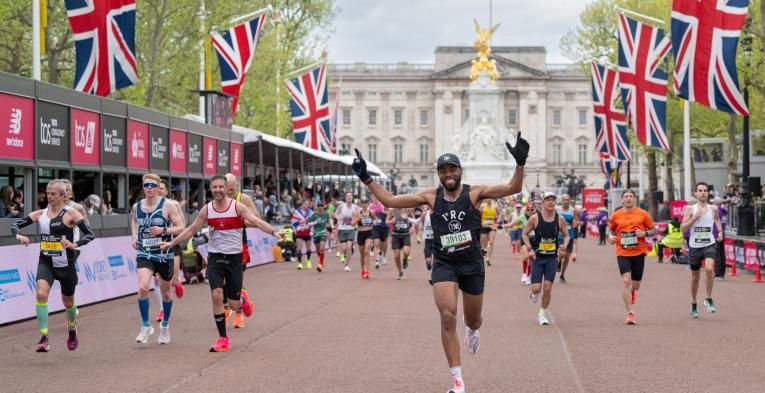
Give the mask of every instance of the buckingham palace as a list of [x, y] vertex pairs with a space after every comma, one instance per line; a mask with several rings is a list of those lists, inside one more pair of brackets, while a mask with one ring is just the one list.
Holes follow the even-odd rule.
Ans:
[[[330, 106], [338, 108], [337, 143], [339, 154], [350, 154], [355, 146], [387, 174], [397, 174], [396, 184], [410, 184], [414, 178], [418, 187], [437, 185], [434, 162], [438, 155], [452, 151], [453, 136], [471, 116], [467, 102], [471, 63], [476, 51], [472, 46], [436, 47], [434, 63], [397, 63], [375, 64], [362, 62], [329, 64], [328, 74], [332, 79], [330, 87]], [[508, 47], [492, 47], [491, 58], [496, 60], [499, 78], [495, 83], [501, 94], [500, 113], [498, 117], [509, 131], [521, 130], [531, 147], [526, 173], [525, 188], [530, 189], [551, 186], [557, 176], [575, 170], [576, 175], [584, 176], [587, 185], [602, 185], [604, 178], [600, 170], [598, 158], [593, 152], [594, 138], [590, 80], [579, 65], [571, 64], [547, 64], [545, 47], [528, 46]]]

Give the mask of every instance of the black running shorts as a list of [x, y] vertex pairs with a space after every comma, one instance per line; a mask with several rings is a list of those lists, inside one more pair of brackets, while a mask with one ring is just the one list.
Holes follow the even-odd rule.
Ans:
[[230, 254], [208, 253], [208, 264], [207, 271], [208, 279], [211, 290], [218, 289], [223, 289], [228, 299], [239, 301], [242, 287], [243, 276], [242, 263], [242, 254]]
[[373, 230], [369, 229], [371, 230], [363, 231], [358, 231], [357, 234], [357, 244], [361, 246], [365, 245], [366, 240], [372, 240], [373, 238]]
[[373, 226], [373, 233], [374, 239], [380, 240], [380, 241], [384, 242], [388, 239], [389, 233], [390, 231], [388, 226], [387, 225], [379, 226], [381, 225], [377, 225]]
[[53, 267], [51, 260], [47, 260], [44, 258], [40, 258], [38, 264], [36, 279], [46, 281], [50, 289], [53, 285], [54, 280], [58, 280], [61, 288], [61, 294], [65, 296], [74, 296], [76, 287], [78, 282], [78, 276], [74, 264], [70, 263], [67, 267]]
[[617, 258], [620, 274], [631, 273], [631, 280], [636, 281], [641, 281], [643, 276], [645, 261], [645, 256], [646, 255], [642, 254], [637, 256], [617, 256]]
[[446, 261], [435, 258], [432, 265], [431, 278], [430, 283], [433, 284], [440, 282], [453, 282], [458, 283], [459, 289], [465, 293], [472, 295], [480, 295], [484, 292], [485, 274], [483, 259], [462, 261], [458, 262]]
[[401, 236], [397, 235], [394, 233], [391, 237], [391, 248], [394, 250], [399, 249], [403, 249], [404, 246], [411, 246], [411, 236], [408, 234]]
[[143, 268], [149, 269], [159, 276], [162, 280], [167, 281], [171, 281], [173, 277], [174, 273], [174, 259], [167, 259], [161, 262], [149, 260], [144, 257], [138, 257], [136, 261], [138, 269]]
[[711, 244], [711, 245], [704, 247], [699, 248], [689, 247], [689, 263], [691, 270], [696, 271], [700, 270], [702, 261], [709, 258], [714, 260], [716, 264], [718, 261], [718, 253], [716, 244]]

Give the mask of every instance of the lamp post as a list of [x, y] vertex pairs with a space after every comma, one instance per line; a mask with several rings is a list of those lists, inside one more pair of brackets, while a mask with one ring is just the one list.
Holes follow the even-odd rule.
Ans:
[[275, 134], [277, 137], [281, 137], [280, 133], [281, 131], [281, 101], [280, 97], [281, 73], [281, 66], [282, 64], [280, 60], [280, 42], [281, 12], [275, 9], [272, 13], [272, 24], [274, 25], [276, 38], [277, 61], [276, 80], [276, 130]]
[[[750, 172], [750, 116], [748, 115], [743, 117], [743, 135], [742, 152], [743, 156], [742, 169], [742, 185], [745, 189], [748, 184], [748, 179]], [[749, 80], [749, 76], [751, 65], [752, 47], [752, 36], [750, 33], [746, 33], [742, 39], [741, 44], [747, 63], [747, 70], [744, 79], [744, 90], [743, 92], [745, 104], [749, 108], [749, 96], [748, 92]], [[747, 25], [749, 25], [749, 19], [747, 19]], [[750, 192], [753, 190], [746, 190]]]

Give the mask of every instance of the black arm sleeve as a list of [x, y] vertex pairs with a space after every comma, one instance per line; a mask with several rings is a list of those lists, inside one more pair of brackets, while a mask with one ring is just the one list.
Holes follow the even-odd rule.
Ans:
[[22, 219], [20, 219], [11, 224], [11, 233], [15, 236], [18, 234], [20, 229], [33, 224], [35, 222], [28, 216], [27, 216]]
[[79, 247], [87, 244], [95, 238], [94, 234], [92, 230], [89, 226], [87, 222], [83, 219], [77, 223], [77, 227], [79, 228], [80, 232], [80, 238], [75, 244]]

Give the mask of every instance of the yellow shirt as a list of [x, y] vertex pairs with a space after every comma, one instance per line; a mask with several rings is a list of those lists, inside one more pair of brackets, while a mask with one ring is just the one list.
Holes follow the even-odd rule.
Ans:
[[481, 220], [484, 227], [492, 225], [496, 222], [496, 218], [497, 214], [496, 209], [496, 204], [492, 201], [483, 201], [481, 207]]

